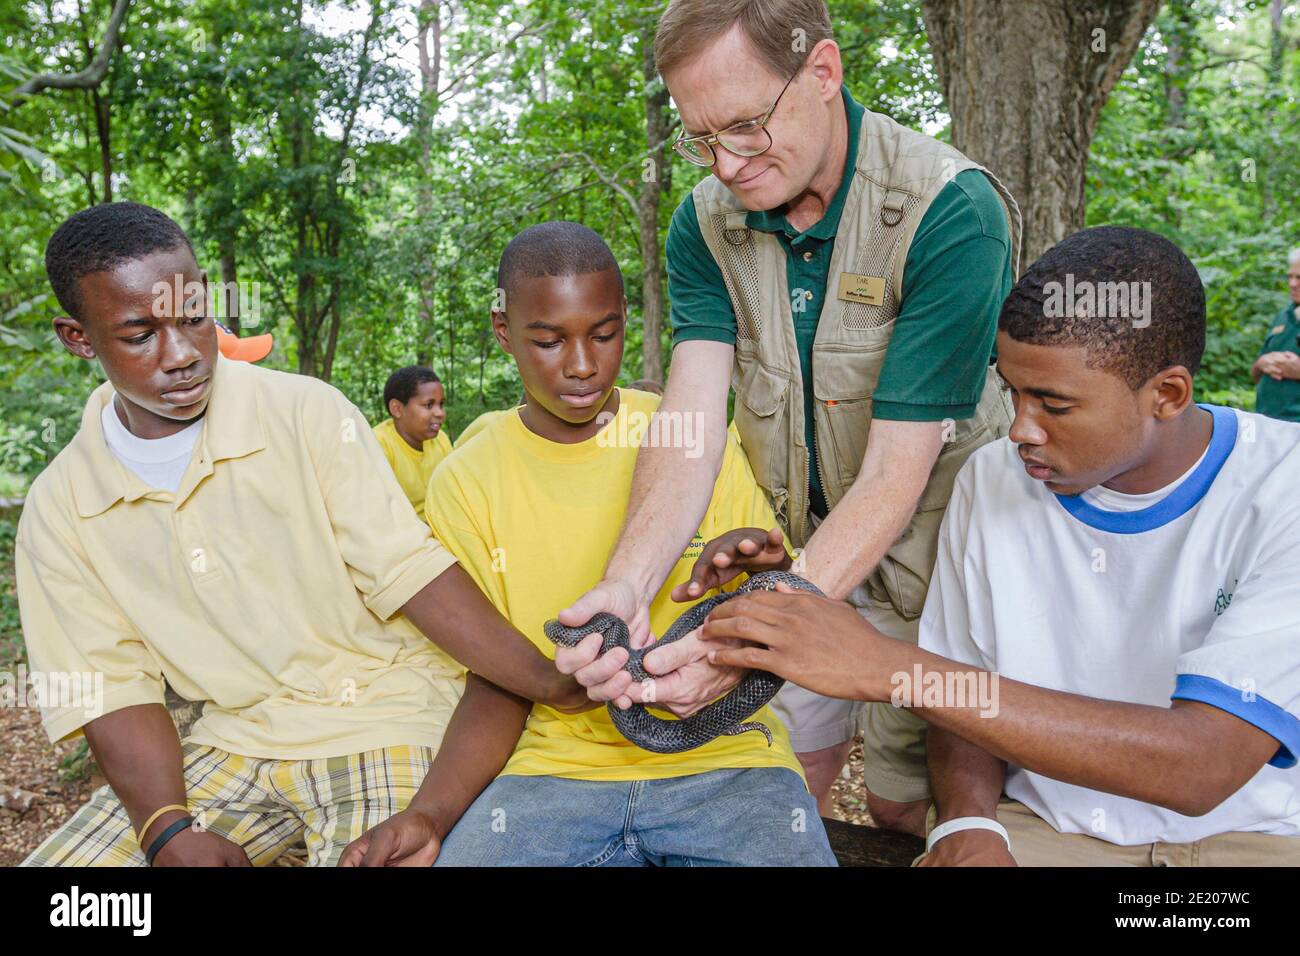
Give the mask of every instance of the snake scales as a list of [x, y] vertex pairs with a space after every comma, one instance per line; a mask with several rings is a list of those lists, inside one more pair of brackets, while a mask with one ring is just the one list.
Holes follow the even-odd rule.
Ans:
[[[729, 693], [687, 718], [672, 720], [652, 716], [644, 704], [636, 703], [626, 710], [619, 709], [613, 701], [608, 704], [608, 711], [617, 730], [634, 745], [656, 753], [678, 753], [699, 747], [723, 735], [736, 735], [750, 731], [762, 732], [771, 746], [773, 737], [766, 725], [747, 720], [772, 699], [784, 683], [784, 679], [765, 671], [751, 669]], [[629, 659], [624, 668], [639, 682], [652, 679], [642, 665], [642, 657], [651, 650], [677, 641], [701, 625], [713, 608], [739, 595], [758, 590], [774, 590], [779, 582], [794, 588], [821, 594], [813, 584], [794, 574], [782, 571], [767, 571], [754, 574], [737, 590], [707, 598], [682, 613], [660, 640], [642, 649], [631, 649], [628, 625], [617, 616], [601, 611], [580, 627], [568, 627], [552, 619], [543, 626], [546, 637], [558, 646], [573, 647], [591, 633], [604, 632], [602, 653], [621, 646], [629, 652]]]

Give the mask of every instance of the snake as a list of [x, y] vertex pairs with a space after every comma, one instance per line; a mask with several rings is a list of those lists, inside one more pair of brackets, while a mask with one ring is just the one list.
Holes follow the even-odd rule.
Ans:
[[[665, 719], [652, 715], [643, 703], [634, 703], [624, 711], [611, 700], [606, 708], [617, 731], [631, 743], [647, 751], [664, 754], [678, 753], [698, 748], [723, 735], [737, 735], [754, 731], [762, 732], [771, 748], [773, 741], [771, 730], [761, 722], [747, 720], [770, 702], [786, 681], [767, 671], [751, 669], [729, 693], [684, 719]], [[603, 633], [602, 653], [621, 647], [629, 653], [624, 669], [637, 681], [653, 680], [643, 665], [644, 654], [679, 640], [702, 625], [712, 609], [729, 600], [754, 591], [774, 591], [780, 582], [798, 590], [822, 594], [816, 586], [792, 572], [774, 570], [754, 573], [736, 590], [709, 597], [683, 612], [660, 640], [640, 649], [631, 648], [628, 624], [614, 614], [600, 611], [581, 626], [569, 627], [552, 618], [542, 627], [547, 638], [559, 647], [574, 647], [591, 633]]]

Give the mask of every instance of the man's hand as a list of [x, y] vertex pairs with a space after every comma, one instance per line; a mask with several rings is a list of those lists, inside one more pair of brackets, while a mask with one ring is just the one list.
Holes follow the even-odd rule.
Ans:
[[[708, 652], [718, 646], [718, 642], [706, 645], [700, 639], [701, 628], [660, 649], [653, 650], [642, 659], [647, 671], [654, 675], [650, 681], [632, 683], [617, 704], [624, 709], [633, 701], [655, 706], [684, 718], [689, 716], [735, 687], [744, 676], [747, 668], [715, 664], [706, 659]], [[742, 642], [724, 642], [725, 646], [740, 647]]]
[[[252, 867], [251, 862], [242, 847], [210, 830], [200, 830], [190, 826], [170, 839], [155, 856], [153, 866], [158, 867]], [[165, 828], [156, 825], [150, 828], [154, 833], [145, 836], [153, 838]]]
[[408, 807], [377, 826], [365, 832], [348, 846], [339, 860], [339, 867], [377, 867], [384, 866], [429, 867], [436, 860], [441, 848], [442, 836], [432, 814], [413, 807]]
[[[603, 702], [620, 699], [624, 708], [631, 705], [632, 700], [625, 695], [633, 679], [623, 668], [629, 658], [626, 652], [619, 647], [602, 656], [603, 636], [597, 633], [590, 635], [573, 648], [558, 647], [554, 664], [561, 674], [571, 675], [583, 686], [592, 701]], [[626, 582], [608, 579], [601, 582], [560, 613], [557, 618], [563, 625], [580, 627], [601, 611], [614, 614], [629, 625], [630, 643], [633, 648], [643, 647], [655, 639], [650, 629], [648, 603]]]
[[1001, 835], [990, 830], [972, 829], [952, 834], [938, 841], [931, 852], [924, 855], [917, 865], [924, 867], [972, 866], [977, 867], [1017, 867], [1016, 862]]
[[1281, 381], [1285, 379], [1300, 379], [1300, 354], [1288, 351], [1273, 351], [1265, 354], [1256, 361], [1255, 368], [1263, 375], [1267, 375], [1277, 381]]
[[710, 591], [722, 587], [743, 572], [755, 573], [772, 570], [788, 570], [793, 564], [784, 546], [784, 538], [780, 529], [776, 527], [766, 532], [758, 528], [742, 528], [733, 530], [708, 541], [693, 567], [690, 581], [673, 588], [671, 599], [680, 603], [700, 598]]
[[780, 585], [776, 592], [755, 592], [733, 599], [714, 609], [702, 628], [701, 639], [706, 642], [741, 641], [752, 646], [719, 647], [709, 650], [708, 659], [716, 664], [769, 671], [814, 692], [831, 697], [858, 700], [889, 700], [892, 674], [905, 667], [897, 655], [898, 644], [868, 624], [854, 608], [846, 603]]

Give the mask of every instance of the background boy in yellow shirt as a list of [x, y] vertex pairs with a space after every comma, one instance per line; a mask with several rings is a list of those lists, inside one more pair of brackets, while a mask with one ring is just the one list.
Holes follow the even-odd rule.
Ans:
[[[526, 405], [498, 416], [436, 471], [424, 507], [430, 525], [501, 612], [549, 658], [556, 652], [541, 625], [598, 578], [624, 518], [636, 456], [659, 399], [647, 393], [614, 388], [623, 356], [626, 302], [618, 264], [600, 236], [577, 223], [551, 222], [527, 229], [506, 246], [497, 281], [506, 294], [506, 311], [492, 314], [494, 335], [516, 362], [527, 396]], [[604, 708], [569, 715], [540, 704], [533, 708], [504, 769], [446, 836], [437, 865], [835, 865], [824, 830], [782, 726], [768, 707], [753, 717], [773, 730], [772, 746], [757, 732], [722, 737], [686, 753], [658, 754], [642, 750], [620, 736]], [[775, 519], [740, 450], [730, 444], [704, 525], [671, 574], [651, 610], [651, 624], [661, 635], [687, 606], [673, 602], [669, 593], [688, 582], [706, 541], [739, 527], [772, 527]], [[387, 845], [409, 844], [426, 829], [401, 814], [379, 829]], [[687, 428], [681, 431], [684, 455], [699, 449]]]
[[428, 481], [435, 467], [452, 449], [452, 443], [442, 427], [446, 418], [444, 388], [435, 372], [427, 367], [415, 365], [398, 369], [390, 375], [383, 392], [384, 406], [390, 417], [374, 428], [374, 433], [403, 491], [418, 514], [422, 514]]

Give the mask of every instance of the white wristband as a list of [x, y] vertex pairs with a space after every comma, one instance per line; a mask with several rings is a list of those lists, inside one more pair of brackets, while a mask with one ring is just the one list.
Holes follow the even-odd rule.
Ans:
[[928, 835], [926, 841], [926, 853], [930, 852], [938, 841], [954, 833], [966, 830], [977, 829], [989, 830], [998, 833], [1006, 842], [1009, 852], [1011, 848], [1009, 835], [1006, 829], [994, 819], [985, 817], [963, 817], [954, 819], [938, 825]]

